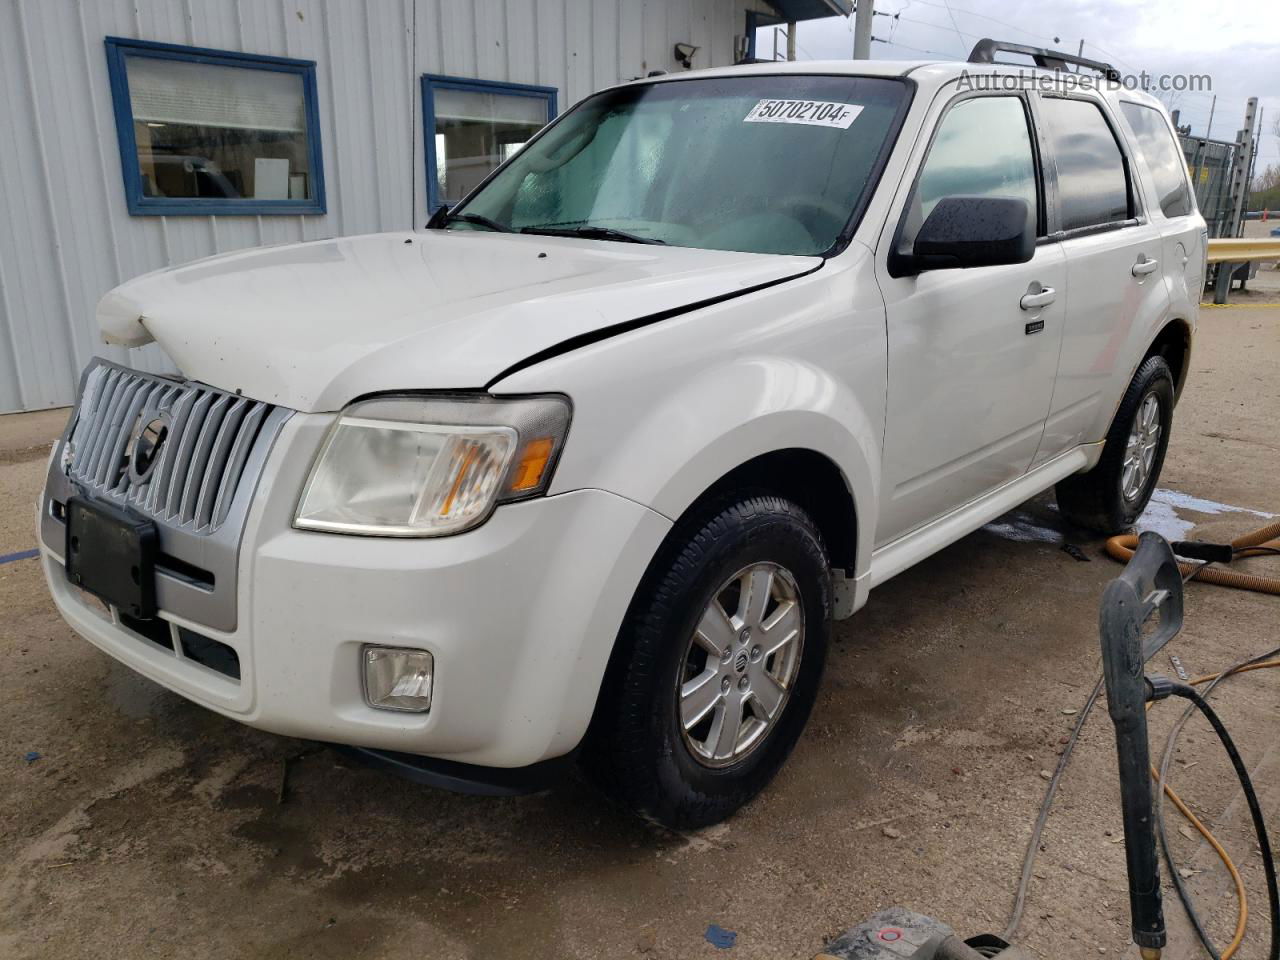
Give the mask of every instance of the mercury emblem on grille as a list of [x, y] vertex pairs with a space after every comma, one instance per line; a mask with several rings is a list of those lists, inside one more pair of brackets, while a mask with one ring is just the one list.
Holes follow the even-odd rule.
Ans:
[[128, 470], [131, 481], [135, 484], [144, 483], [155, 467], [159, 457], [159, 453], [169, 432], [169, 421], [167, 415], [162, 414], [144, 422], [140, 419], [130, 441], [129, 464]]

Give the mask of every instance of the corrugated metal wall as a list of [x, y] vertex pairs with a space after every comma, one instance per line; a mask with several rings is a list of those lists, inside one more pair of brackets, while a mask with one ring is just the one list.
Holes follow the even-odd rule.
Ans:
[[[130, 352], [101, 345], [92, 311], [103, 292], [147, 271], [242, 247], [420, 226], [427, 214], [418, 77], [430, 73], [557, 86], [562, 110], [594, 89], [658, 69], [677, 70], [671, 50], [677, 40], [701, 46], [695, 67], [732, 63], [735, 38], [745, 30], [745, 10], [769, 10], [761, 0], [45, 0], [0, 0], [0, 412], [63, 405], [72, 401], [79, 372], [95, 352], [149, 370], [167, 369], [166, 357], [154, 346]], [[126, 210], [103, 43], [108, 35], [316, 60], [328, 213], [322, 216], [196, 217], [130, 217]]]

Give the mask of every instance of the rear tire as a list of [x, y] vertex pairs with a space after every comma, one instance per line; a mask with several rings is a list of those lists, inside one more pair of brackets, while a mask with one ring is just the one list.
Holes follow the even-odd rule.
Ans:
[[1146, 358], [1135, 374], [1120, 404], [1107, 436], [1100, 461], [1089, 472], [1068, 477], [1058, 483], [1055, 492], [1060, 511], [1073, 524], [1109, 536], [1130, 529], [1147, 505], [1156, 486], [1168, 445], [1174, 402], [1174, 379], [1166, 362], [1160, 355]]
[[723, 498], [678, 524], [644, 577], [621, 629], [583, 752], [588, 775], [606, 792], [643, 815], [674, 829], [691, 829], [722, 821], [767, 786], [797, 742], [811, 711], [824, 664], [831, 609], [829, 567], [821, 537], [811, 518], [794, 503], [772, 495]]

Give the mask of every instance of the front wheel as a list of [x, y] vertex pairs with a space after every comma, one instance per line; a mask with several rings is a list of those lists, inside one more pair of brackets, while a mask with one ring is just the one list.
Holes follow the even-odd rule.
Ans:
[[619, 644], [602, 688], [585, 756], [588, 772], [609, 793], [636, 810], [676, 829], [696, 828], [723, 820], [754, 796], [771, 780], [797, 741], [810, 713], [823, 667], [830, 617], [830, 578], [824, 547], [814, 522], [796, 504], [770, 495], [726, 500], [677, 526], [642, 583], [617, 640]]
[[1156, 486], [1168, 445], [1174, 402], [1174, 379], [1166, 362], [1161, 356], [1151, 356], [1139, 367], [1123, 397], [1107, 436], [1100, 461], [1089, 472], [1068, 477], [1056, 485], [1056, 495], [1060, 510], [1067, 519], [1078, 526], [1109, 535], [1125, 531], [1135, 522], [1147, 505]]

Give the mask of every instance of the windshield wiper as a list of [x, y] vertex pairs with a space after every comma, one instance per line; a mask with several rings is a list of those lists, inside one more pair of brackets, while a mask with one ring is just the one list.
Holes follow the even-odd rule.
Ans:
[[572, 227], [532, 226], [520, 227], [519, 233], [607, 240], [646, 244], [658, 244], [665, 245], [666, 241], [656, 238], [646, 237], [609, 227], [594, 225], [583, 225]]
[[444, 225], [455, 222], [478, 225], [497, 232], [509, 233], [514, 232], [513, 228], [481, 215], [472, 213], [450, 214], [444, 218]]

